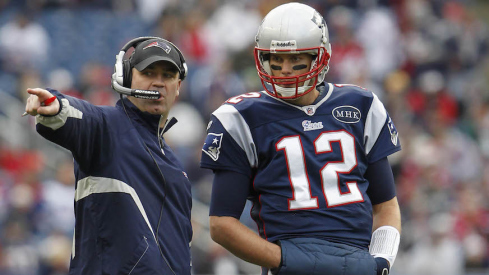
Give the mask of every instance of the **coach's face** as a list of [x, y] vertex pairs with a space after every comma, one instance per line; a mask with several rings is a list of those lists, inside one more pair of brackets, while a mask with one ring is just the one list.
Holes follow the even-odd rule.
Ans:
[[131, 87], [132, 89], [153, 90], [160, 92], [160, 98], [155, 100], [153, 99], [144, 99], [132, 97], [128, 97], [131, 102], [142, 111], [157, 115], [162, 115], [166, 118], [172, 106], [179, 94], [179, 90], [181, 85], [181, 80], [179, 77], [179, 73], [176, 67], [172, 63], [165, 61], [159, 61], [153, 63], [140, 72], [135, 68], [132, 69], [132, 82]]

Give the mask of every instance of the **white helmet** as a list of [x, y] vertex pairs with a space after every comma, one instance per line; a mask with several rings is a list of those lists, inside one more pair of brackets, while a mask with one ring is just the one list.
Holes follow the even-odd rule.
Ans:
[[[298, 3], [287, 3], [279, 6], [270, 11], [263, 20], [259, 28], [255, 39], [256, 43], [254, 53], [257, 70], [263, 86], [270, 95], [280, 98], [287, 99], [297, 98], [310, 92], [318, 85], [324, 81], [324, 78], [329, 69], [329, 62], [331, 55], [331, 46], [329, 42], [329, 36], [326, 23], [322, 16], [314, 9], [306, 5]], [[300, 75], [289, 77], [284, 77], [272, 76], [269, 60], [270, 60], [270, 53], [288, 53], [292, 54], [307, 53], [313, 55], [313, 59], [310, 68], [308, 72]], [[279, 80], [281, 85], [288, 84], [295, 84], [295, 87], [289, 88], [280, 87], [277, 84]], [[306, 76], [306, 78], [299, 81], [299, 78]], [[298, 87], [302, 81], [303, 85]]]

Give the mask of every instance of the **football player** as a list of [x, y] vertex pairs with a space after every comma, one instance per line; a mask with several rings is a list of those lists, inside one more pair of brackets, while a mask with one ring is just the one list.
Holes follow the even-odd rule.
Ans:
[[[383, 274], [388, 274], [395, 260], [399, 244], [401, 223], [392, 170], [386, 157], [401, 149], [396, 129], [384, 106], [374, 93], [357, 86], [323, 83], [331, 59], [331, 50], [327, 26], [321, 15], [311, 7], [297, 3], [289, 3], [277, 7], [267, 14], [258, 30], [254, 54], [258, 73], [265, 91], [247, 93], [229, 99], [212, 114], [202, 152], [201, 167], [214, 170], [214, 176], [210, 213], [211, 238], [240, 258], [263, 267], [262, 274]], [[254, 203], [250, 214], [258, 226], [259, 236], [239, 221], [247, 199]]]

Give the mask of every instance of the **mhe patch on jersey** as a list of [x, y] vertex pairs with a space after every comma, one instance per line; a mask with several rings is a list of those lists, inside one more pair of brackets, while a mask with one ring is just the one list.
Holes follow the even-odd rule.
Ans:
[[217, 161], [219, 157], [221, 145], [222, 141], [223, 133], [217, 134], [213, 133], [209, 133], [204, 143], [202, 151], [208, 155], [212, 160]]
[[351, 106], [340, 106], [333, 109], [332, 114], [335, 119], [341, 122], [348, 123], [355, 123], [359, 122], [361, 118], [361, 114], [360, 110], [355, 107]]

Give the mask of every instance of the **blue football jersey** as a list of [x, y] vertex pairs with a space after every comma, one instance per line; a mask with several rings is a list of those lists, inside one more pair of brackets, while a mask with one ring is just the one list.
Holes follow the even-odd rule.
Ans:
[[344, 243], [365, 248], [369, 245], [372, 227], [372, 206], [366, 191], [370, 183], [363, 177], [369, 164], [375, 162], [401, 149], [397, 131], [384, 106], [375, 94], [357, 86], [350, 85], [325, 84], [322, 99], [314, 105], [297, 106], [270, 96], [264, 92], [253, 92], [230, 98], [212, 114], [202, 154], [201, 166], [205, 168], [230, 170], [247, 175], [252, 179], [249, 196], [253, 202], [251, 214], [258, 226], [260, 235], [270, 241], [294, 237], [312, 237]]

